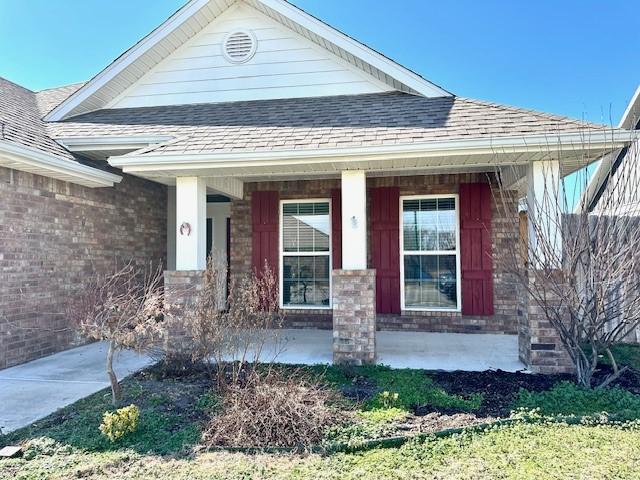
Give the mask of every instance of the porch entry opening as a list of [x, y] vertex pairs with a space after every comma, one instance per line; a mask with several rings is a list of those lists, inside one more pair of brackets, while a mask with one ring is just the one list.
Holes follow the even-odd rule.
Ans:
[[207, 198], [206, 240], [206, 253], [217, 257], [226, 266], [227, 272], [227, 286], [229, 282], [230, 256], [230, 230], [231, 226], [230, 211], [230, 199], [222, 195], [213, 195], [209, 194]]
[[310, 200], [283, 200], [280, 204], [280, 252], [281, 304], [283, 308], [322, 309], [331, 308], [331, 207], [329, 199], [314, 199]]

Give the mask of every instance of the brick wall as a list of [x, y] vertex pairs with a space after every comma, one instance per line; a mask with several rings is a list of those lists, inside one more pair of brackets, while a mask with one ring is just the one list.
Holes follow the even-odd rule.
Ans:
[[112, 267], [116, 259], [133, 259], [140, 262], [166, 261], [166, 187], [127, 175], [116, 187], [92, 189], [69, 183], [0, 167], [0, 369], [65, 349], [79, 340], [69, 329], [63, 313], [65, 300], [94, 269], [101, 270]]
[[[574, 373], [574, 367], [570, 357], [563, 345], [556, 330], [548, 320], [543, 308], [537, 303], [533, 296], [526, 294], [526, 312], [523, 316], [525, 320], [521, 324], [521, 330], [519, 338], [519, 351], [521, 360], [526, 363], [529, 369], [534, 372], [546, 374], [561, 373]], [[545, 296], [545, 304], [551, 308], [555, 305], [562, 305], [555, 293], [547, 290]], [[535, 282], [542, 279], [529, 271], [529, 279], [531, 291], [536, 291], [540, 294], [542, 290], [536, 289]]]
[[[406, 330], [448, 332], [508, 333], [513, 334], [518, 333], [518, 294], [515, 283], [497, 264], [494, 271], [494, 297], [495, 315], [473, 317], [447, 312], [404, 312], [400, 315], [386, 315], [378, 317], [378, 330]], [[231, 202], [231, 275], [248, 274], [251, 270], [251, 192], [258, 190], [274, 190], [279, 192], [282, 199], [329, 198], [331, 190], [340, 187], [340, 179], [330, 179], [245, 183], [245, 199]], [[442, 194], [458, 193], [459, 183], [488, 182], [487, 174], [462, 174], [456, 175], [403, 176], [391, 177], [373, 177], [367, 179], [367, 189], [382, 186], [398, 186], [401, 195]], [[511, 198], [513, 216], [506, 218], [501, 213], [504, 209], [495, 202], [493, 208], [492, 243], [494, 255], [513, 247], [518, 243], [518, 226], [517, 197]], [[329, 328], [331, 324], [330, 312], [320, 310], [290, 311], [287, 321], [289, 326]], [[372, 263], [369, 238], [369, 268]]]

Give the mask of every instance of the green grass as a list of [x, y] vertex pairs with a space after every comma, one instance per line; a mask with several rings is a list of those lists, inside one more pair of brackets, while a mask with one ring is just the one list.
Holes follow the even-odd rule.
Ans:
[[72, 449], [63, 453], [50, 450], [35, 455], [31, 460], [15, 459], [0, 462], [0, 477], [21, 480], [44, 478], [141, 479], [167, 478], [196, 480], [205, 479], [365, 479], [445, 478], [450, 479], [517, 479], [564, 478], [615, 479], [636, 478], [640, 468], [640, 433], [636, 427], [623, 428], [607, 425], [517, 424], [492, 429], [481, 433], [465, 433], [444, 438], [410, 442], [399, 448], [377, 449], [351, 454], [343, 453], [326, 456], [311, 455], [307, 456], [229, 453], [225, 452], [205, 453], [178, 459], [138, 453], [130, 450], [91, 452]]
[[[612, 352], [617, 363], [621, 366], [627, 366], [635, 370], [640, 371], [640, 345], [636, 344], [618, 344], [612, 347]], [[607, 355], [604, 355], [600, 360], [601, 363], [609, 365], [610, 361]]]
[[640, 396], [618, 387], [595, 390], [584, 389], [571, 382], [560, 382], [551, 389], [543, 392], [530, 392], [524, 389], [521, 390], [514, 406], [516, 408], [539, 409], [540, 414], [550, 416], [563, 415], [588, 416], [605, 412], [622, 420], [634, 420], [640, 418]]
[[470, 411], [477, 410], [482, 404], [483, 396], [478, 394], [471, 395], [466, 398], [448, 393], [431, 379], [426, 371], [414, 369], [395, 369], [382, 365], [371, 365], [356, 367], [344, 367], [332, 365], [326, 366], [303, 367], [307, 372], [318, 376], [331, 385], [338, 387], [351, 384], [360, 377], [374, 383], [378, 388], [380, 393], [384, 392], [397, 393], [398, 397], [397, 401], [389, 403], [379, 394], [366, 401], [362, 407], [366, 410], [393, 407], [409, 410], [417, 406], [423, 406], [449, 410]]
[[398, 434], [395, 423], [404, 419], [407, 415], [407, 411], [397, 408], [383, 408], [366, 411], [360, 411], [356, 413], [357, 421], [346, 425], [336, 427], [330, 430], [326, 436], [328, 442], [344, 443], [350, 445], [357, 445], [367, 440], [376, 439], [392, 436]]
[[114, 443], [111, 442], [98, 431], [104, 412], [116, 410], [111, 404], [110, 389], [103, 390], [60, 410], [48, 417], [29, 426], [0, 438], [0, 446], [22, 442], [28, 439], [47, 437], [61, 444], [87, 451], [103, 451], [127, 449], [145, 453], [149, 452], [160, 455], [183, 452], [200, 440], [201, 425], [198, 417], [204, 417], [204, 409], [210, 407], [207, 401], [202, 406], [189, 404], [185, 410], [177, 409], [174, 402], [184, 401], [183, 397], [189, 393], [188, 387], [178, 382], [165, 381], [167, 392], [157, 393], [144, 388], [145, 383], [139, 383], [133, 379], [123, 381], [124, 392], [126, 396], [123, 405], [136, 404], [140, 409], [139, 429]]

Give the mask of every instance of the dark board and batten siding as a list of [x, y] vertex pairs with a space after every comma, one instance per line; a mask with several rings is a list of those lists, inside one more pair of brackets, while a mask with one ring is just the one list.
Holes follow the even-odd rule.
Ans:
[[486, 183], [462, 183], [459, 191], [460, 205], [460, 244], [462, 289], [462, 315], [494, 315], [493, 289], [492, 228], [492, 195], [490, 185]]

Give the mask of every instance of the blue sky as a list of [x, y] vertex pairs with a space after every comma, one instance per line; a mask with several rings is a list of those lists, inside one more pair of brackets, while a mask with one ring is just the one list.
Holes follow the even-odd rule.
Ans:
[[[530, 1], [484, 0], [439, 2], [423, 0], [293, 0], [297, 5], [456, 94], [551, 112], [606, 123], [617, 122], [640, 79], [640, 18], [635, 0], [597, 2], [592, 0], [570, 1], [542, 0]], [[35, 90], [87, 80], [181, 6], [184, 0], [0, 0], [0, 75]]]

